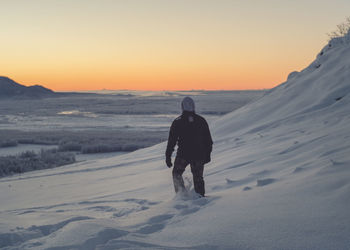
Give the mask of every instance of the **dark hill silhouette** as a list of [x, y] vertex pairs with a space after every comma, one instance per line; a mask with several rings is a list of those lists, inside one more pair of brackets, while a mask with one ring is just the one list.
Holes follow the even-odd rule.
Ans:
[[7, 77], [4, 77], [0, 76], [0, 98], [4, 98], [19, 97], [33, 98], [50, 97], [55, 95], [56, 93], [53, 91], [42, 86], [38, 85], [30, 86], [28, 87], [20, 84]]

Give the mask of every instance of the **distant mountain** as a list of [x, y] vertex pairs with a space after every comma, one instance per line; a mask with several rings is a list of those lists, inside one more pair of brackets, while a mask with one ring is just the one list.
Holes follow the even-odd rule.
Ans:
[[30, 86], [28, 87], [20, 84], [7, 77], [4, 77], [0, 76], [0, 98], [4, 98], [19, 97], [33, 98], [50, 97], [55, 95], [56, 93], [53, 91], [42, 86], [38, 85]]

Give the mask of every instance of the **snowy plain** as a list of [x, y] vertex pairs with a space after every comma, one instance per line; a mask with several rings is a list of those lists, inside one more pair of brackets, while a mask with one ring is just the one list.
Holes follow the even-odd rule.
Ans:
[[68, 93], [60, 97], [41, 99], [0, 99], [0, 129], [5, 130], [15, 128], [22, 131], [36, 131], [39, 126], [41, 131], [53, 130], [74, 130], [78, 131], [91, 129], [98, 130], [110, 129], [164, 131], [168, 129], [169, 123], [179, 114], [181, 101], [184, 96], [190, 95], [195, 98], [198, 108], [198, 113], [204, 114], [210, 121], [224, 114], [228, 113], [261, 96], [265, 91], [184, 91], [162, 92], [140, 91], [99, 91], [96, 93]]
[[[267, 93], [261, 98], [210, 123], [214, 144], [212, 162], [205, 167], [206, 198], [188, 199], [174, 195], [170, 170], [164, 164], [164, 143], [112, 158], [88, 161], [45, 171], [38, 171], [0, 179], [0, 247], [4, 249], [350, 249], [350, 61], [350, 34], [343, 38], [331, 40], [321, 51], [310, 65], [300, 72], [295, 72], [289, 76], [287, 81]], [[190, 187], [190, 174], [188, 169], [185, 174], [186, 184]]]
[[[99, 91], [95, 93], [60, 93], [57, 97], [36, 99], [30, 98], [0, 99], [0, 156], [19, 153], [25, 150], [38, 150], [38, 145], [61, 145], [77, 144], [84, 148], [92, 148], [101, 145], [112, 151], [131, 151], [153, 145], [166, 140], [169, 127], [173, 119], [179, 115], [181, 99], [186, 95], [191, 95], [196, 99], [198, 106], [198, 113], [204, 114], [209, 122], [262, 96], [265, 91], [176, 91], [170, 92], [160, 91], [156, 92], [148, 91]], [[16, 147], [1, 147], [5, 142], [15, 145], [21, 145]], [[82, 158], [91, 158], [91, 156], [77, 155], [78, 160]], [[94, 157], [100, 157], [100, 153]]]

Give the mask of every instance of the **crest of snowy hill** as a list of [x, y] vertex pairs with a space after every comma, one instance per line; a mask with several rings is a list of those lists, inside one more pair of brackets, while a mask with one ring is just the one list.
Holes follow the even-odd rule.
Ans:
[[215, 122], [212, 126], [215, 131], [217, 137], [227, 137], [227, 133], [240, 134], [244, 133], [273, 130], [276, 126], [310, 119], [310, 115], [316, 116], [320, 119], [329, 116], [328, 112], [338, 110], [349, 108], [346, 104], [349, 98], [350, 86], [350, 33], [344, 37], [333, 38], [321, 51], [317, 56], [316, 60], [312, 62], [309, 66], [300, 72], [293, 72], [288, 76], [288, 80], [266, 94], [265, 97], [250, 105], [245, 106], [238, 111], [230, 114]]
[[[210, 124], [214, 140], [214, 150], [211, 163], [205, 166], [206, 198], [190, 199], [174, 196], [172, 184], [171, 171], [165, 166], [164, 157], [165, 143], [114, 158], [80, 163], [65, 167], [0, 179], [0, 247], [7, 249], [315, 249], [348, 249], [350, 245], [350, 93], [350, 45], [349, 36], [332, 40], [306, 69], [291, 74], [286, 82], [273, 89], [259, 100], [221, 118]], [[192, 190], [189, 169], [184, 175], [186, 184]]]
[[36, 97], [34, 98], [41, 97], [46, 97], [51, 96], [55, 94], [53, 91], [42, 86], [38, 85], [29, 86], [29, 87], [19, 84], [11, 79], [7, 77], [0, 76], [0, 98], [22, 97]]

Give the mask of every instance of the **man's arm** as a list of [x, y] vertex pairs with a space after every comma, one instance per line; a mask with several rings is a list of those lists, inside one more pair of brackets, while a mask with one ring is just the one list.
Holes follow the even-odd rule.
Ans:
[[166, 151], [165, 156], [166, 154], [166, 163], [168, 167], [171, 167], [172, 165], [171, 160], [171, 156], [178, 139], [178, 136], [176, 126], [176, 119], [172, 124], [170, 128], [169, 134]]
[[212, 147], [213, 143], [211, 135], [209, 128], [209, 127], [206, 121], [204, 123], [204, 136], [206, 144], [206, 156], [205, 163], [207, 163], [211, 161], [211, 157], [210, 156], [212, 151]]

